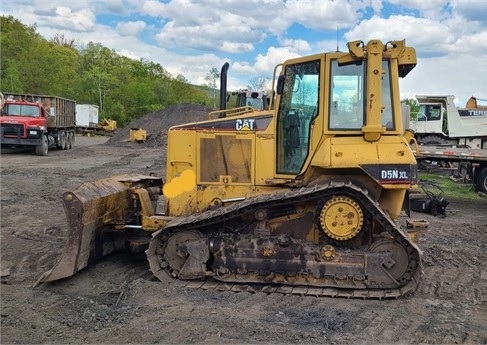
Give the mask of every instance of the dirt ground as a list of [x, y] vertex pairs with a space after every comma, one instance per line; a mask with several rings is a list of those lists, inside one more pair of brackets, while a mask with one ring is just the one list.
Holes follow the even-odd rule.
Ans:
[[77, 137], [75, 148], [67, 151], [51, 151], [46, 158], [26, 153], [5, 153], [1, 155], [1, 329], [1, 343], [103, 344], [144, 343], [198, 344], [205, 343], [226, 344], [257, 343], [261, 344], [374, 343], [432, 343], [436, 344], [487, 343], [487, 200], [469, 201], [450, 200], [445, 219], [415, 212], [414, 217], [428, 219], [430, 228], [423, 233], [419, 244], [424, 253], [424, 274], [419, 289], [414, 295], [392, 300], [367, 300], [242, 292], [238, 293], [180, 288], [175, 283], [162, 283], [153, 279], [144, 257], [132, 257], [121, 254], [112, 255], [68, 279], [31, 288], [38, 276], [51, 267], [62, 250], [67, 232], [67, 224], [61, 202], [61, 194], [88, 180], [128, 172], [152, 172], [163, 176], [163, 149], [153, 146], [125, 143], [110, 146], [103, 137]]

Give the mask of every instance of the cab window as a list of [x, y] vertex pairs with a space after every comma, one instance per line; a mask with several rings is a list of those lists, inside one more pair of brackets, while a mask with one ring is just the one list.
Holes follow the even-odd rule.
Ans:
[[[330, 97], [329, 108], [329, 130], [359, 130], [366, 124], [365, 113], [365, 102], [364, 98], [366, 85], [365, 82], [366, 66], [366, 62], [360, 61], [356, 63], [341, 65], [338, 64], [337, 59], [331, 62]], [[391, 78], [389, 61], [384, 60], [382, 63], [383, 76], [382, 74], [382, 104], [381, 123], [388, 130], [392, 130], [395, 128], [392, 104], [392, 96], [390, 78]]]

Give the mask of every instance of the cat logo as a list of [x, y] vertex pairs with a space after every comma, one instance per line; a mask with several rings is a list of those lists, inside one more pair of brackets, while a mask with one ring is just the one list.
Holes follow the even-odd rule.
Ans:
[[237, 122], [236, 123], [235, 127], [237, 131], [245, 131], [254, 130], [254, 126], [255, 120], [253, 119], [239, 119], [235, 121]]

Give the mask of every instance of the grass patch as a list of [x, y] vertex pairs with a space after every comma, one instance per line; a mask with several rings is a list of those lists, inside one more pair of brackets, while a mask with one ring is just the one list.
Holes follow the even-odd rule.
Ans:
[[[437, 186], [443, 190], [444, 195], [447, 199], [450, 198], [470, 200], [476, 200], [480, 199], [479, 195], [475, 191], [473, 183], [469, 182], [465, 183], [461, 181], [456, 182], [451, 179], [449, 175], [442, 175], [438, 173], [426, 172], [419, 172], [419, 177], [420, 183], [424, 183], [424, 187], [435, 195], [439, 195], [441, 192], [441, 190], [434, 186]], [[422, 191], [421, 184], [417, 191]]]

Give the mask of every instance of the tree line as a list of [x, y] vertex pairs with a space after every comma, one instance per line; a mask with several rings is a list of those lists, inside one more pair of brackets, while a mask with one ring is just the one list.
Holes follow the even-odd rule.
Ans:
[[0, 38], [1, 52], [0, 71], [1, 91], [17, 93], [52, 95], [74, 100], [79, 104], [91, 104], [98, 105], [100, 110], [100, 119], [105, 118], [115, 119], [122, 126], [148, 113], [164, 109], [178, 103], [191, 103], [210, 105], [213, 101], [207, 88], [190, 84], [183, 75], [173, 76], [159, 64], [144, 59], [136, 60], [122, 56], [98, 43], [91, 42], [84, 46], [76, 46], [75, 42], [59, 35], [47, 40], [37, 33], [35, 25], [28, 26], [11, 16], [0, 16]]

